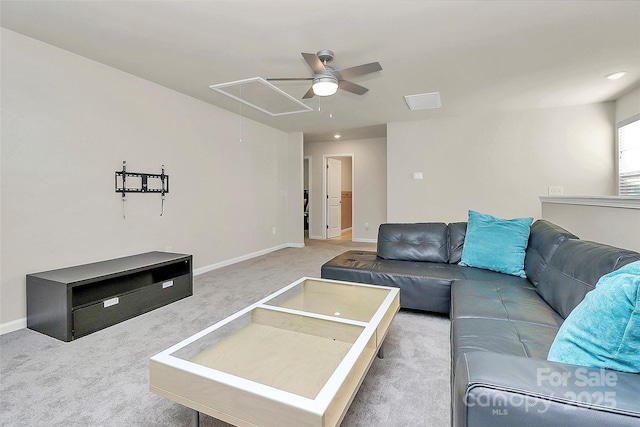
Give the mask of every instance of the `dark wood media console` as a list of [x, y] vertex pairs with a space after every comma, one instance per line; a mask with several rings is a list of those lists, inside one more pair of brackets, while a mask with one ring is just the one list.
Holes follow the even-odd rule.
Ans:
[[27, 324], [28, 328], [67, 342], [192, 295], [193, 285], [192, 255], [161, 252], [150, 252], [137, 255], [27, 275]]

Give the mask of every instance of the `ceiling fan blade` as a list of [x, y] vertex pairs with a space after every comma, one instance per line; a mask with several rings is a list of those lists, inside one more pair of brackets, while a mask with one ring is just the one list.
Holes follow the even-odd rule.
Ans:
[[316, 54], [308, 53], [301, 53], [303, 57], [311, 69], [315, 74], [326, 74], [327, 70], [320, 60]]
[[305, 94], [302, 98], [303, 99], [305, 99], [312, 98], [315, 94], [313, 90], [313, 87], [311, 87]]
[[381, 65], [377, 62], [370, 63], [352, 67], [337, 71], [343, 79], [349, 79], [363, 75], [371, 73], [382, 70]]
[[307, 77], [303, 78], [266, 78], [267, 81], [308, 81], [313, 80], [313, 77]]
[[341, 90], [344, 90], [355, 94], [362, 95], [368, 91], [368, 89], [364, 87], [345, 80], [340, 80], [342, 81], [339, 81], [338, 85]]

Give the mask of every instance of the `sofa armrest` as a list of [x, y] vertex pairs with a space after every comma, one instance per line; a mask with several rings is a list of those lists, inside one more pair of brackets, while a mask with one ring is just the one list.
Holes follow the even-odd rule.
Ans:
[[452, 425], [456, 427], [547, 426], [551, 427], [572, 425], [589, 426], [637, 426], [640, 422], [640, 402], [638, 395], [640, 388], [640, 374], [625, 373], [606, 369], [589, 368], [504, 354], [477, 351], [463, 354], [457, 358], [452, 387]]

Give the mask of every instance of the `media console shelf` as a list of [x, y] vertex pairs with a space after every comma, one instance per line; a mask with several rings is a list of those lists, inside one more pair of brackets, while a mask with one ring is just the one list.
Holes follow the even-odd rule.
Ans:
[[27, 324], [28, 328], [67, 342], [192, 295], [193, 285], [192, 255], [161, 252], [151, 252], [137, 255], [26, 275], [27, 293]]

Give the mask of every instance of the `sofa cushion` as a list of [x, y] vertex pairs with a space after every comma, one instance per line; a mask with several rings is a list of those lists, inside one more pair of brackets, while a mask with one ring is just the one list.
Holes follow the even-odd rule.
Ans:
[[414, 261], [439, 262], [446, 263], [449, 258], [448, 228], [445, 223], [416, 223], [414, 224], [381, 224], [379, 228], [377, 247], [377, 255], [382, 258], [387, 259]]
[[595, 288], [597, 281], [603, 276], [629, 263], [640, 260], [640, 254], [632, 251], [589, 241], [569, 239], [561, 243], [553, 255], [547, 267], [542, 273], [536, 289], [545, 301], [565, 319], [582, 300], [587, 293]]
[[548, 360], [597, 368], [607, 368], [622, 371], [640, 373], [640, 260], [626, 265], [617, 270], [602, 277], [596, 285], [595, 289], [589, 292], [584, 299], [569, 315], [556, 336], [548, 355]]
[[507, 354], [544, 360], [558, 331], [557, 327], [547, 326], [534, 323], [510, 321], [506, 320], [486, 318], [460, 318], [452, 321], [451, 331], [452, 337], [452, 355], [453, 363], [464, 353], [479, 351]]
[[527, 277], [524, 268], [524, 258], [530, 232], [530, 228], [533, 218], [500, 219], [490, 215], [469, 210], [469, 217], [460, 265], [482, 268], [522, 277]]
[[538, 220], [531, 225], [529, 241], [526, 251], [524, 264], [527, 277], [534, 286], [537, 286], [543, 271], [547, 266], [552, 256], [562, 242], [568, 239], [578, 239], [578, 237], [564, 229], [554, 224], [544, 220]]
[[351, 250], [336, 256], [321, 267], [321, 277], [331, 279], [396, 287], [400, 288], [400, 307], [412, 309], [443, 313], [448, 313], [450, 308], [451, 282], [460, 276], [461, 267], [444, 263], [389, 260], [378, 257], [375, 252]]
[[460, 262], [466, 233], [467, 226], [467, 222], [459, 222], [455, 223], [451, 223], [448, 225], [449, 235], [449, 263], [456, 264]]
[[452, 283], [452, 304], [450, 316], [452, 323], [452, 337], [451, 347], [454, 360], [463, 353], [474, 351], [488, 351], [544, 359], [563, 320], [558, 314], [545, 303], [527, 279], [499, 274], [506, 280], [482, 281], [471, 279], [464, 279]]
[[514, 280], [505, 280], [483, 281], [466, 279], [458, 281], [452, 285], [452, 300], [451, 319], [466, 318], [482, 319], [480, 318], [534, 323], [546, 326], [551, 326], [557, 329], [562, 324], [563, 320], [537, 293], [534, 287], [525, 279], [512, 276], [501, 275]]

